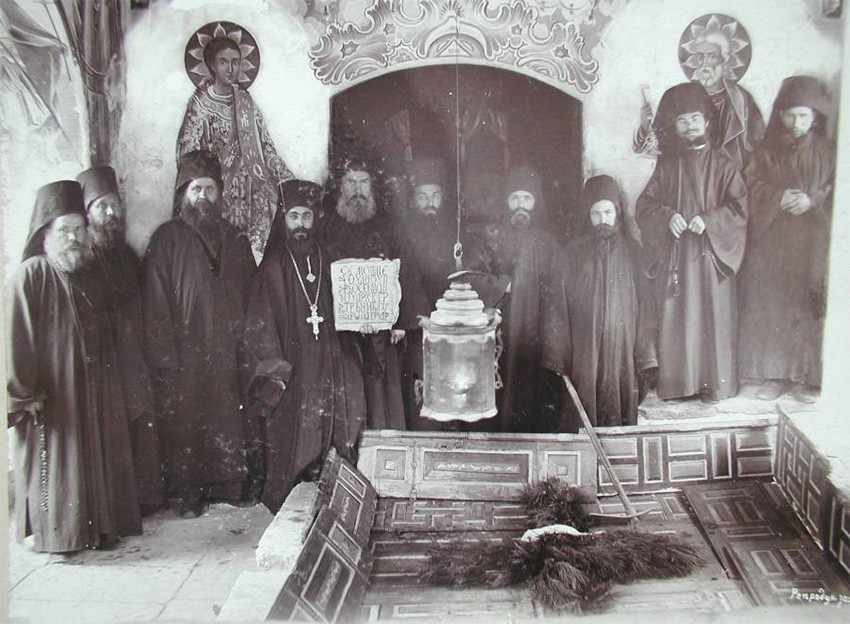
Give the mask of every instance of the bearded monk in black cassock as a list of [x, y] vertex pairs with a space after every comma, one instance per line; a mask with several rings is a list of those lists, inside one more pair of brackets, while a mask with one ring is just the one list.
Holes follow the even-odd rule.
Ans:
[[291, 180], [281, 185], [283, 203], [277, 211], [263, 260], [253, 281], [246, 319], [245, 346], [249, 375], [248, 390], [248, 413], [260, 415], [265, 448], [265, 480], [262, 501], [275, 513], [300, 477], [309, 478], [305, 471], [313, 465], [320, 464], [331, 447], [351, 463], [356, 463], [356, 445], [367, 420], [363, 380], [355, 360], [351, 332], [335, 332], [329, 256], [315, 236], [322, 189], [311, 181]]
[[662, 150], [651, 178], [636, 204], [636, 219], [641, 232], [649, 276], [653, 281], [657, 316], [658, 396], [666, 400], [699, 395], [704, 402], [712, 402], [735, 395], [738, 388], [737, 357], [737, 305], [735, 276], [742, 263], [746, 241], [747, 193], [742, 177], [728, 156], [712, 146], [710, 135], [714, 128], [713, 105], [702, 87], [695, 82], [673, 86], [662, 96], [655, 122]]
[[542, 226], [544, 208], [542, 186], [539, 175], [527, 166], [514, 168], [507, 176], [504, 191], [506, 206], [503, 219], [498, 223], [485, 226], [484, 232], [473, 240], [468, 258], [468, 268], [485, 272], [488, 277], [470, 279], [487, 307], [500, 307], [503, 317], [500, 327], [504, 349], [498, 364], [503, 386], [497, 393], [498, 414], [494, 423], [483, 422], [482, 426], [505, 432], [547, 432], [555, 428], [554, 389], [550, 373], [542, 366], [543, 332], [543, 317], [554, 264], [561, 249], [553, 236]]
[[826, 267], [832, 208], [832, 191], [835, 172], [835, 147], [825, 135], [827, 102], [823, 87], [813, 77], [795, 76], [784, 80], [775, 101], [766, 137], [745, 172], [750, 206], [748, 251], [741, 276], [740, 371], [743, 378], [767, 383], [756, 392], [759, 398], [772, 400], [790, 388], [796, 399], [806, 402], [814, 401], [813, 391], [820, 386], [822, 325], [826, 294]]
[[[641, 332], [641, 322], [647, 321], [641, 302], [646, 297], [636, 242], [625, 232], [621, 195], [615, 181], [610, 176], [597, 176], [587, 181], [582, 197], [582, 208], [586, 219], [585, 233], [567, 245], [556, 262], [543, 324], [544, 331], [543, 358], [545, 366], [570, 378], [594, 426], [636, 425], [639, 399], [637, 371], [657, 366], [645, 336]], [[575, 433], [581, 425], [575, 408], [567, 399], [559, 431]]]
[[130, 433], [140, 509], [143, 516], [152, 513], [162, 506], [165, 500], [163, 487], [157, 422], [150, 380], [142, 349], [143, 333], [141, 299], [141, 264], [136, 254], [125, 241], [126, 216], [114, 169], [107, 166], [95, 166], [79, 174], [76, 179], [82, 187], [88, 219], [88, 234], [95, 264], [102, 270], [108, 289], [110, 315], [116, 333], [126, 408], [130, 422]]
[[113, 545], [121, 535], [137, 535], [142, 533], [119, 356], [110, 314], [107, 286], [100, 271], [91, 261], [86, 232], [86, 217], [81, 186], [75, 181], [59, 181], [39, 189], [22, 262], [9, 283], [7, 295], [7, 406], [15, 474], [17, 538], [34, 535], [34, 550], [42, 552], [64, 552]]
[[[454, 246], [457, 239], [457, 213], [453, 203], [446, 197], [445, 190], [446, 186], [444, 164], [440, 159], [423, 157], [416, 159], [409, 164], [407, 174], [409, 186], [409, 206], [403, 225], [403, 230], [410, 247], [410, 257], [415, 262], [424, 289], [422, 294], [431, 313], [449, 285], [447, 277], [456, 271], [454, 256]], [[422, 402], [423, 358], [423, 336], [421, 328], [407, 331], [404, 343], [403, 372], [405, 400], [409, 430], [441, 430], [441, 423], [419, 416]]]
[[335, 209], [329, 213], [322, 227], [322, 239], [332, 260], [381, 258], [400, 260], [399, 279], [402, 293], [398, 318], [392, 329], [371, 333], [345, 332], [356, 350], [356, 357], [363, 376], [367, 403], [367, 429], [405, 429], [406, 425], [401, 386], [401, 367], [398, 346], [407, 331], [419, 328], [418, 316], [429, 314], [418, 269], [410, 254], [410, 245], [393, 219], [383, 209], [374, 165], [361, 159], [346, 159], [336, 164], [336, 179], [338, 187]]
[[166, 492], [175, 514], [191, 518], [202, 514], [207, 501], [241, 502], [248, 469], [245, 456], [245, 430], [242, 415], [242, 397], [238, 365], [238, 350], [241, 344], [248, 289], [256, 267], [247, 237], [221, 216], [221, 168], [215, 155], [200, 150], [184, 155], [178, 174], [173, 218], [159, 226], [150, 239], [144, 263], [143, 290], [146, 356], [154, 381], [154, 391], [158, 407]]

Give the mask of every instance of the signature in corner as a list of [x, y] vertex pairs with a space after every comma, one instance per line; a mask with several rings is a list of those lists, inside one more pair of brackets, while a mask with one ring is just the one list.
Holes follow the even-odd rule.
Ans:
[[831, 592], [828, 593], [824, 588], [818, 588], [817, 591], [801, 591], [796, 587], [792, 587], [790, 591], [789, 600], [795, 600], [799, 602], [828, 605], [833, 604], [840, 606], [846, 604], [850, 604], [850, 595], [844, 594], [838, 594]]

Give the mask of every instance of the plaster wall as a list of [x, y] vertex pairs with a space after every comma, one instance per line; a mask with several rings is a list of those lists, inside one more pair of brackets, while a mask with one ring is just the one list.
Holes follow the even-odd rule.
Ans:
[[[174, 0], [155, 3], [139, 13], [126, 39], [128, 69], [127, 102], [115, 162], [123, 182], [129, 208], [129, 238], [136, 249], [141, 252], [154, 228], [170, 215], [171, 191], [176, 172], [175, 143], [185, 106], [194, 89], [183, 66], [183, 50], [188, 39], [199, 26], [215, 20], [233, 21], [247, 28], [259, 43], [263, 63], [250, 92], [262, 111], [281, 155], [296, 175], [321, 182], [326, 173], [331, 97], [351, 84], [323, 85], [311, 72], [308, 52], [321, 31], [321, 23], [303, 17], [304, 5], [294, 0], [244, 0], [228, 3], [211, 3], [198, 0]], [[679, 37], [690, 20], [709, 12], [723, 12], [739, 19], [749, 33], [753, 48], [752, 64], [741, 82], [753, 95], [766, 119], [781, 79], [792, 73], [813, 73], [835, 88], [841, 59], [840, 33], [831, 21], [816, 18], [819, 3], [812, 0], [634, 0], [621, 7], [592, 53], [600, 63], [599, 80], [586, 96], [561, 83], [547, 82], [584, 101], [584, 175], [607, 173], [620, 179], [630, 210], [652, 171], [654, 160], [633, 154], [631, 143], [640, 118], [641, 85], [645, 85], [653, 108], [666, 88], [684, 80], [677, 56]], [[339, 18], [355, 20], [364, 2], [344, 3]]]

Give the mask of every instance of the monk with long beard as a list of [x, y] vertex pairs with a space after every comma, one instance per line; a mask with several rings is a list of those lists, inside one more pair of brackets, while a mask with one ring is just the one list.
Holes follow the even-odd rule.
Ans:
[[377, 183], [375, 167], [361, 159], [347, 159], [336, 165], [338, 192], [335, 211], [329, 215], [322, 231], [329, 255], [333, 260], [347, 258], [362, 259], [379, 258], [400, 260], [400, 282], [402, 294], [398, 319], [392, 329], [373, 333], [365, 332], [353, 334], [366, 390], [367, 406], [367, 427], [371, 429], [406, 429], [401, 387], [401, 370], [397, 346], [408, 330], [418, 329], [418, 316], [429, 313], [417, 267], [409, 254], [409, 246], [389, 215], [378, 205], [376, 187]]
[[141, 299], [141, 264], [138, 257], [125, 240], [126, 212], [119, 190], [115, 171], [109, 166], [95, 166], [79, 174], [76, 180], [81, 184], [88, 218], [88, 235], [95, 265], [100, 268], [108, 288], [108, 304], [119, 348], [120, 368], [129, 420], [138, 496], [142, 516], [152, 513], [164, 504], [157, 423], [149, 376], [142, 349], [143, 333]]
[[246, 445], [237, 354], [241, 344], [248, 289], [256, 267], [247, 237], [223, 218], [221, 168], [215, 155], [199, 150], [185, 155], [179, 167], [173, 218], [160, 226], [152, 235], [145, 258], [144, 297], [145, 347], [148, 364], [153, 374], [157, 412], [161, 414], [160, 429], [166, 492], [175, 514], [188, 518], [201, 515], [207, 502], [256, 502], [256, 492], [251, 491], [245, 454]]
[[92, 263], [86, 235], [86, 218], [81, 187], [74, 181], [60, 181], [39, 189], [23, 261], [11, 281], [7, 297], [7, 402], [15, 465], [17, 534], [20, 540], [33, 533], [35, 551], [64, 552], [115, 545], [121, 535], [142, 534], [119, 361], [109, 309], [107, 287], [100, 272]]

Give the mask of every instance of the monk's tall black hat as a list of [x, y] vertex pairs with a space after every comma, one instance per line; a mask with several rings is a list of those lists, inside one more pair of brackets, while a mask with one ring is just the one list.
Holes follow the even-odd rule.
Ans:
[[656, 128], [669, 126], [680, 115], [695, 112], [701, 112], [706, 116], [714, 115], [714, 107], [710, 97], [699, 82], [686, 82], [674, 86], [666, 90], [659, 103], [655, 122]]
[[445, 186], [445, 169], [443, 160], [435, 157], [422, 157], [412, 160], [407, 166], [407, 174], [409, 178], [411, 186], [431, 184]]
[[321, 186], [308, 180], [291, 179], [284, 182], [280, 185], [280, 203], [279, 208], [285, 212], [295, 207], [307, 207], [318, 213], [321, 207], [322, 191]]
[[24, 249], [23, 261], [43, 253], [43, 245], [44, 231], [56, 218], [71, 214], [78, 214], [86, 220], [86, 213], [82, 188], [78, 182], [70, 180], [62, 180], [42, 186], [37, 192], [26, 245]]
[[670, 152], [675, 153], [680, 144], [674, 126], [676, 119], [679, 115], [696, 112], [701, 112], [709, 122], [709, 126], [706, 130], [706, 138], [710, 141], [714, 134], [714, 123], [716, 116], [714, 104], [702, 85], [697, 82], [686, 82], [674, 86], [665, 91], [659, 103], [657, 112], [653, 124], [653, 129], [658, 137], [662, 154]]
[[622, 200], [620, 190], [616, 182], [611, 176], [605, 175], [600, 175], [588, 179], [583, 190], [581, 203], [583, 208], [587, 211], [595, 203], [602, 200], [610, 200], [615, 206], [619, 216], [622, 211]]
[[820, 81], [813, 77], [804, 75], [786, 77], [782, 83], [774, 103], [774, 111], [781, 111], [790, 108], [803, 106], [808, 107], [824, 115], [828, 114], [827, 98], [824, 87]]
[[221, 190], [223, 190], [222, 173], [220, 161], [216, 155], [209, 151], [205, 150], [195, 150], [185, 154], [181, 159], [178, 168], [176, 188], [180, 189], [193, 180], [206, 177], [212, 178], [217, 181]]
[[790, 108], [804, 106], [812, 109], [815, 114], [815, 118], [811, 133], [824, 135], [826, 130], [826, 119], [829, 109], [828, 97], [824, 85], [812, 76], [798, 75], [784, 79], [775, 98], [773, 107], [763, 141], [763, 146], [773, 146], [782, 145], [787, 132], [781, 120], [781, 112]]
[[109, 193], [118, 193], [119, 191], [116, 174], [113, 168], [108, 166], [95, 166], [80, 173], [77, 177], [77, 182], [81, 185], [83, 193], [84, 203], [87, 210], [91, 205], [91, 203], [100, 197]]
[[221, 166], [218, 156], [207, 150], [194, 150], [187, 153], [180, 159], [175, 189], [173, 216], [179, 215], [182, 201], [182, 196], [188, 183], [199, 178], [212, 178], [218, 185], [219, 191], [223, 193], [224, 189]]

